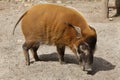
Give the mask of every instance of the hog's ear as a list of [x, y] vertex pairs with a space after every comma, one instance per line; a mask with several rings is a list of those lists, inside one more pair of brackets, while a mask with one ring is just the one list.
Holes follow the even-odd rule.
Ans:
[[64, 23], [71, 27], [75, 29], [74, 30], [76, 31], [76, 36], [77, 38], [81, 38], [82, 36], [81, 30], [80, 27], [76, 26], [73, 25], [69, 23]]
[[73, 26], [76, 32], [77, 38], [79, 38], [83, 35], [81, 33], [81, 29], [79, 27], [75, 26]]

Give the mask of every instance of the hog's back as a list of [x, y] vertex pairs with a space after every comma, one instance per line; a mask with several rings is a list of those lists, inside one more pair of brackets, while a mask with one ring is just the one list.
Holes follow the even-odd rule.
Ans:
[[86, 24], [86, 22], [82, 16], [76, 11], [72, 9], [62, 6], [55, 5], [49, 4], [42, 4], [34, 6], [32, 8], [28, 10], [27, 14], [23, 17], [22, 24], [22, 30], [25, 37], [26, 41], [30, 41], [30, 40], [34, 41], [38, 41], [45, 44], [45, 43], [50, 44], [65, 44], [69, 42], [73, 39], [76, 38], [76, 33], [74, 29], [70, 27], [69, 28], [67, 24], [66, 26], [66, 22], [68, 22], [74, 25], [79, 26], [79, 22], [81, 25], [81, 26]]

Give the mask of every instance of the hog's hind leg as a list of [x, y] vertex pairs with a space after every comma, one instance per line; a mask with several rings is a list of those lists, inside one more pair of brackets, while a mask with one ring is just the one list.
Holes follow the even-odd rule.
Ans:
[[30, 49], [33, 55], [33, 58], [36, 60], [34, 61], [39, 61], [40, 60], [38, 56], [37, 51], [39, 47], [39, 43], [35, 43], [31, 48], [32, 49]]
[[26, 61], [26, 65], [30, 65], [30, 59], [29, 54], [29, 50], [31, 46], [25, 42], [22, 46], [25, 58]]

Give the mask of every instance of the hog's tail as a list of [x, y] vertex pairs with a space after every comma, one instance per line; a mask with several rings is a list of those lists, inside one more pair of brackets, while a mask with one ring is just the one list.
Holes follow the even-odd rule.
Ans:
[[18, 24], [21, 20], [27, 13], [29, 11], [26, 11], [19, 19], [15, 25], [13, 31], [12, 35], [13, 34], [14, 35], [15, 30]]

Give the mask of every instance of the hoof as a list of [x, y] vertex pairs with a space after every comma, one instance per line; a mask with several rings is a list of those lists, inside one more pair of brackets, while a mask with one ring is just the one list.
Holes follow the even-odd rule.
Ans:
[[83, 68], [83, 71], [92, 72], [92, 68]]
[[38, 58], [36, 59], [34, 60], [36, 61], [40, 61], [40, 59]]
[[66, 64], [66, 62], [62, 61], [60, 61], [60, 64]]
[[87, 71], [87, 74], [93, 75], [93, 71]]

